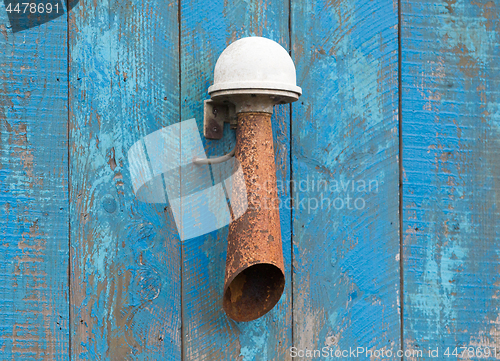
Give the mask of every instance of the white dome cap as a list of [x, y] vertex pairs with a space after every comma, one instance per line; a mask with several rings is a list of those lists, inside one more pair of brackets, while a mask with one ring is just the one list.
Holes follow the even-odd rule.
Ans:
[[275, 41], [261, 37], [247, 37], [238, 40], [229, 45], [222, 53], [218, 59], [214, 71], [214, 84], [207, 89], [211, 97], [221, 94], [229, 95], [234, 92], [240, 94], [250, 94], [257, 90], [264, 90], [268, 94], [282, 95], [284, 91], [291, 96], [285, 98], [289, 101], [297, 100], [303, 91], [296, 84], [296, 73], [293, 61], [286, 50]]

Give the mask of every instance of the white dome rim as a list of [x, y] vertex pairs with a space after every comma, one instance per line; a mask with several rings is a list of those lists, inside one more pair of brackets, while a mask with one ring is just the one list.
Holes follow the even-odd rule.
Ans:
[[298, 94], [299, 96], [302, 95], [302, 90], [299, 86], [291, 84], [279, 83], [272, 82], [250, 81], [246, 81], [242, 82], [228, 82], [218, 83], [213, 85], [208, 88], [209, 95], [216, 92], [220, 91], [231, 90], [239, 90], [244, 91], [248, 90], [248, 93], [252, 93], [252, 91], [257, 89], [264, 90], [270, 90], [289, 91]]

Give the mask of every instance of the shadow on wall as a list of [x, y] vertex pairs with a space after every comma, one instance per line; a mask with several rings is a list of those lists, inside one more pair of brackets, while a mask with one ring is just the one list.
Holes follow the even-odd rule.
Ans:
[[66, 0], [64, 7], [62, 0], [4, 0], [5, 8], [7, 12], [12, 32], [14, 33], [35, 27], [48, 22], [65, 14], [76, 6], [79, 0]]

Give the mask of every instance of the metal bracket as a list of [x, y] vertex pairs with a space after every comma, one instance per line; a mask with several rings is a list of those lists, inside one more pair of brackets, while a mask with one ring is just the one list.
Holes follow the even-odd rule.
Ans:
[[205, 138], [218, 140], [222, 138], [223, 135], [224, 123], [230, 123], [232, 129], [236, 129], [237, 123], [236, 111], [233, 103], [219, 103], [212, 100], [204, 100], [204, 134]]

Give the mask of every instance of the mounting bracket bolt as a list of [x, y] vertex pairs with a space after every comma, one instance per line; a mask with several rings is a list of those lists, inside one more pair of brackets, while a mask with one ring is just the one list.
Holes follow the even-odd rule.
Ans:
[[204, 134], [205, 138], [218, 140], [222, 138], [223, 134], [224, 123], [230, 123], [232, 129], [236, 129], [237, 121], [236, 113], [234, 104], [228, 103], [216, 102], [212, 100], [204, 100]]

